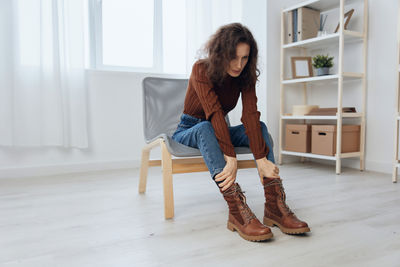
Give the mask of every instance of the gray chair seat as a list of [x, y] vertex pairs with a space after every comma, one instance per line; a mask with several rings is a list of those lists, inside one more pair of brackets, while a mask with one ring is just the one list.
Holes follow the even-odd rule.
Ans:
[[[173, 155], [177, 157], [187, 157], [202, 156], [199, 149], [190, 147], [182, 144], [172, 139], [172, 137], [165, 134], [160, 134], [153, 139], [155, 140], [159, 138], [160, 138], [164, 139], [169, 152]], [[252, 153], [249, 147], [234, 147], [236, 154], [247, 154]], [[149, 142], [147, 143], [149, 143], [153, 141], [153, 140]]]

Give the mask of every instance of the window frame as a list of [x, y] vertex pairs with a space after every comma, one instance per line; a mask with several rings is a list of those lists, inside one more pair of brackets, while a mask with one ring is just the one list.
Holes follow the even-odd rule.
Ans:
[[90, 67], [97, 70], [127, 71], [133, 72], [154, 73], [163, 73], [163, 47], [162, 40], [163, 42], [162, 21], [162, 0], [154, 0], [153, 27], [153, 67], [148, 68], [144, 67], [133, 67], [110, 65], [104, 65], [103, 62], [102, 21], [102, 0], [89, 0], [89, 16], [90, 62]]

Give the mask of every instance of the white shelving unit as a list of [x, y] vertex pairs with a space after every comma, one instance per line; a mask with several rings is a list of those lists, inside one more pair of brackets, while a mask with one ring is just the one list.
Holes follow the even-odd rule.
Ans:
[[[286, 9], [282, 10], [281, 17], [281, 57], [280, 61], [281, 69], [281, 84], [280, 88], [281, 96], [279, 147], [279, 156], [278, 163], [282, 164], [282, 155], [298, 156], [302, 158], [312, 158], [330, 160], [336, 161], [336, 173], [341, 174], [341, 159], [346, 158], [360, 158], [360, 170], [364, 170], [365, 130], [366, 81], [366, 69], [368, 18], [368, 0], [309, 0]], [[292, 120], [302, 120], [305, 122], [309, 120], [335, 120], [337, 124], [336, 156], [327, 156], [308, 153], [301, 153], [283, 150], [283, 146], [284, 122]], [[303, 85], [304, 104], [307, 104], [307, 85], [316, 83], [337, 83], [337, 100], [338, 113], [334, 116], [288, 116], [284, 114], [285, 102], [285, 86], [288, 85], [298, 84]], [[308, 7], [320, 10], [322, 12], [330, 10], [338, 7], [340, 11], [339, 19], [340, 25], [339, 32], [292, 43], [285, 44], [286, 13], [301, 7]], [[286, 51], [290, 49], [298, 49], [303, 55], [307, 55], [307, 51], [324, 48], [338, 47], [339, 51], [338, 55], [338, 74], [297, 79], [285, 79], [285, 67]], [[343, 121], [350, 118], [355, 118], [360, 120], [361, 129], [360, 136], [360, 152], [352, 153], [341, 153], [342, 135], [342, 127]], [[358, 80], [362, 83], [362, 110], [358, 113], [342, 113], [343, 91], [343, 83]], [[343, 58], [345, 43], [361, 42], [363, 46], [362, 50], [363, 68], [363, 73], [343, 72]], [[345, 4], [350, 4], [356, 2], [363, 3], [364, 8], [363, 25], [362, 32], [348, 30], [344, 30], [344, 13]]]
[[[288, 44], [284, 44], [283, 47], [284, 49], [289, 48], [309, 48], [314, 49], [328, 46], [338, 42], [340, 37], [340, 33], [335, 33], [324, 36], [318, 37], [317, 37], [297, 42]], [[344, 39], [345, 43], [349, 43], [359, 41], [362, 39], [362, 33], [356, 32], [354, 31], [344, 30]]]
[[[306, 78], [296, 79], [284, 80], [283, 79], [282, 84], [291, 84], [298, 83], [311, 82], [315, 82], [329, 80], [338, 80], [340, 75], [336, 74], [334, 75], [329, 75], [319, 76]], [[347, 81], [357, 79], [362, 79], [364, 75], [361, 73], [344, 73], [346, 72], [342, 73], [343, 79], [345, 81]]]
[[395, 184], [397, 182], [398, 170], [400, 166], [400, 162], [398, 153], [399, 147], [399, 132], [400, 110], [400, 105], [399, 101], [400, 89], [400, 54], [400, 0], [398, 2], [399, 6], [398, 11], [398, 17], [397, 40], [397, 60], [398, 66], [396, 75], [397, 83], [397, 87], [396, 94], [394, 119], [395, 125], [394, 137], [395, 137], [394, 155], [393, 160], [393, 169], [392, 180]]

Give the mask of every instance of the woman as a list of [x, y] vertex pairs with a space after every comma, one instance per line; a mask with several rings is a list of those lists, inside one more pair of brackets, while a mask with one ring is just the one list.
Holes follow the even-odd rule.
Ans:
[[[195, 63], [190, 77], [181, 120], [172, 138], [176, 141], [185, 145], [199, 149], [210, 172], [212, 177], [219, 187], [221, 192], [229, 207], [228, 230], [237, 231], [245, 240], [256, 241], [267, 240], [273, 237], [271, 230], [257, 219], [246, 203], [245, 197], [238, 183], [235, 183], [237, 171], [237, 162], [234, 147], [245, 146], [250, 147], [256, 161], [258, 172], [264, 189], [266, 199], [263, 223], [269, 226], [277, 225], [284, 233], [293, 234], [304, 233], [310, 231], [308, 225], [298, 219], [285, 203], [285, 195], [279, 173], [279, 169], [274, 163], [274, 156], [266, 125], [260, 120], [260, 113], [257, 109], [257, 100], [255, 87], [259, 71], [257, 67], [258, 50], [256, 42], [248, 29], [239, 23], [233, 23], [221, 27], [210, 39], [206, 45], [205, 50], [207, 57]], [[243, 107], [241, 121], [244, 124], [228, 128], [225, 117], [236, 105], [241, 94]]]

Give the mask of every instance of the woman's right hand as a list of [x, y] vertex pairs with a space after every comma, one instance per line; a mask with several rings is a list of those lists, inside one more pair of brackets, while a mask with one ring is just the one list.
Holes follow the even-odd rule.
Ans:
[[258, 171], [260, 178], [261, 183], [263, 183], [263, 177], [274, 178], [280, 178], [279, 173], [279, 168], [273, 163], [265, 158], [261, 158], [257, 160], [256, 159]]
[[226, 159], [226, 164], [222, 172], [221, 172], [215, 176], [215, 181], [219, 182], [224, 181], [222, 182], [218, 184], [218, 186], [223, 188], [220, 190], [224, 191], [227, 189], [235, 182], [237, 173], [237, 160], [235, 157], [231, 157], [224, 155], [225, 161]]

